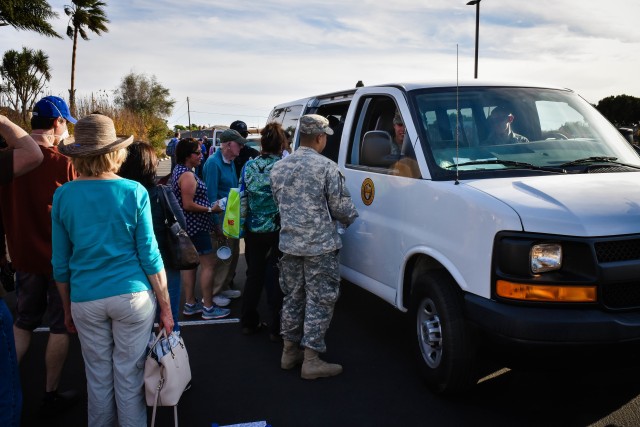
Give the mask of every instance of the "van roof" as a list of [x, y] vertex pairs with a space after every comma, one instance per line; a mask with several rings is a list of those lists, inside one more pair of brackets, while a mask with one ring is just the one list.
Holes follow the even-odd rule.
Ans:
[[567, 88], [541, 83], [510, 81], [480, 80], [469, 80], [457, 82], [450, 80], [436, 80], [425, 82], [400, 82], [384, 84], [379, 84], [355, 88], [320, 94], [278, 104], [273, 108], [279, 108], [291, 105], [307, 104], [309, 100], [317, 98], [330, 99], [337, 99], [343, 97], [347, 98], [351, 96], [359, 89], [375, 87], [396, 87], [405, 91], [410, 91], [419, 89], [453, 87], [457, 86], [462, 87], [522, 87], [541, 88], [565, 90], [572, 91]]

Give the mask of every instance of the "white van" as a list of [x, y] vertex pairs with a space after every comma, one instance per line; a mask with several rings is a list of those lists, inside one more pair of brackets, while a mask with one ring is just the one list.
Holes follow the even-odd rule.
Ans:
[[[605, 346], [610, 353], [620, 344], [640, 342], [640, 158], [637, 152], [599, 112], [574, 92], [560, 88], [474, 83], [465, 84], [400, 84], [366, 87], [307, 98], [275, 106], [269, 118], [296, 132], [294, 139], [297, 143], [297, 120], [302, 114], [315, 113], [328, 117], [336, 133], [328, 141], [326, 155], [336, 161], [342, 170], [360, 216], [344, 235], [341, 253], [341, 277], [373, 293], [403, 311], [412, 311], [421, 372], [435, 392], [454, 393], [466, 390], [477, 382], [476, 366], [478, 343], [489, 338], [514, 345]], [[398, 124], [397, 116], [405, 125], [404, 139], [396, 139]], [[400, 154], [393, 154], [392, 144], [400, 144]]]

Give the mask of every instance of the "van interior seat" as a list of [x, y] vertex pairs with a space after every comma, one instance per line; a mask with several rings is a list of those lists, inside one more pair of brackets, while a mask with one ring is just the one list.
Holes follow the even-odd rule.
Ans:
[[397, 157], [391, 155], [391, 146], [392, 142], [391, 137], [386, 131], [380, 130], [373, 130], [365, 133], [362, 144], [361, 160], [361, 164], [366, 166], [383, 167], [390, 167], [397, 159]]
[[387, 132], [392, 138], [394, 134], [393, 119], [393, 114], [385, 114], [383, 113], [377, 118], [375, 126], [375, 130], [379, 130]]

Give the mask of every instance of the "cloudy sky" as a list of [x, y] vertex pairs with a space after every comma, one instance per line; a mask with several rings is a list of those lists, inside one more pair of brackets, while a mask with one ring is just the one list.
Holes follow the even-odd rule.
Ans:
[[[191, 122], [204, 125], [227, 124], [238, 118], [251, 126], [262, 126], [274, 104], [351, 87], [360, 79], [367, 85], [409, 81], [456, 80], [456, 45], [459, 52], [459, 80], [473, 80], [475, 37], [475, 6], [466, 6], [467, 0], [323, 0], [248, 0], [244, 1], [194, 0], [106, 0], [109, 32], [101, 36], [90, 35], [91, 41], [78, 41], [76, 81], [77, 97], [111, 93], [130, 71], [155, 76], [177, 102], [168, 124], [188, 124], [187, 96], [190, 100]], [[528, 81], [570, 87], [594, 104], [606, 96], [624, 94], [640, 97], [640, 3], [636, 0], [482, 0], [480, 11], [479, 79]], [[47, 92], [67, 98], [70, 79], [72, 42], [68, 38], [52, 39], [7, 27], [0, 27], [0, 53], [25, 46], [42, 50], [49, 55], [52, 77]], [[60, 17], [52, 25], [63, 36], [68, 23], [62, 7], [70, 1], [48, 0]]]

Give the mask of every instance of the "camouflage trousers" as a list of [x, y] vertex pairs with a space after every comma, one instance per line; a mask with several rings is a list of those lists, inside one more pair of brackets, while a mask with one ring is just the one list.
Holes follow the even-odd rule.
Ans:
[[339, 296], [340, 284], [338, 251], [328, 253], [316, 256], [296, 256], [284, 253], [279, 263], [280, 275], [280, 285], [284, 295], [283, 305], [281, 317], [281, 335], [286, 340], [299, 343], [304, 347], [320, 352], [326, 352], [326, 347], [324, 339], [332, 318], [335, 304]]

